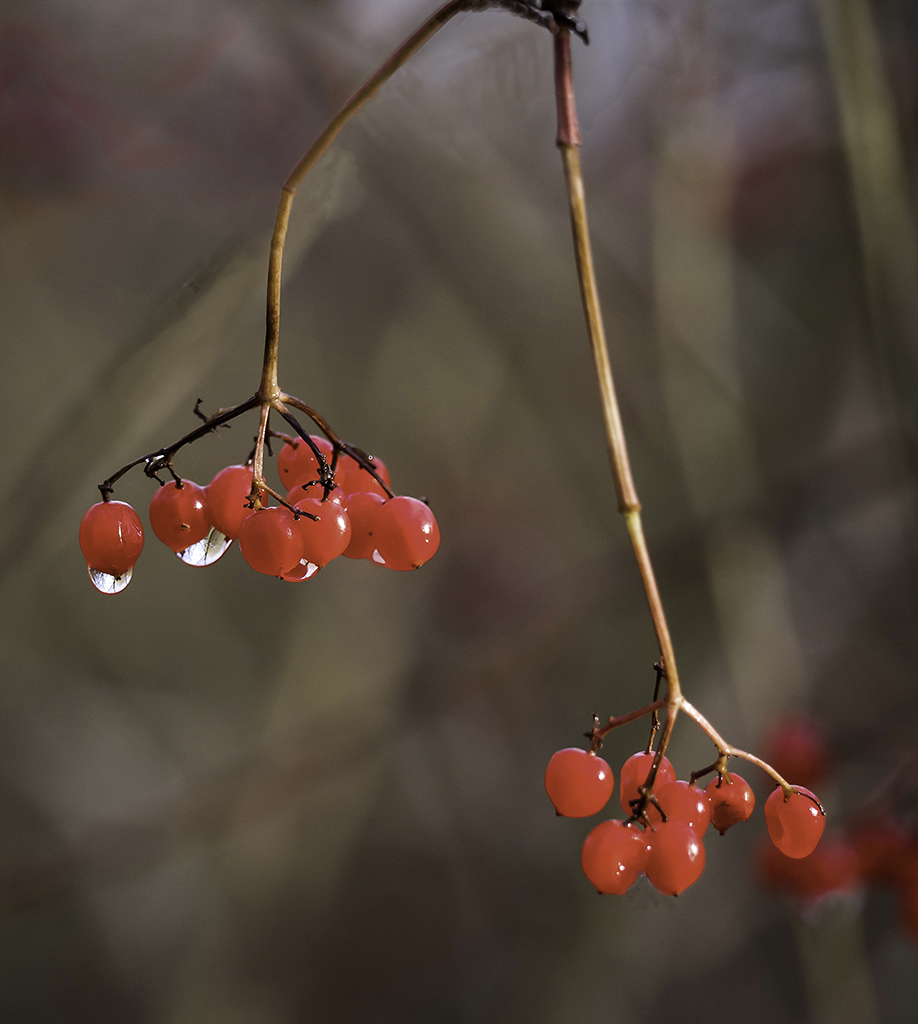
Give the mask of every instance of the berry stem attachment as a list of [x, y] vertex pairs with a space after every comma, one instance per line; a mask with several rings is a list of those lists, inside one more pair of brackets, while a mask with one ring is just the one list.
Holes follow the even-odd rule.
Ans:
[[648, 714], [654, 714], [661, 708], [666, 707], [667, 703], [666, 699], [658, 699], [650, 704], [621, 716], [611, 716], [606, 724], [601, 727], [596, 727], [589, 733], [584, 735], [591, 740], [594, 750], [599, 748], [604, 737], [613, 729], [639, 719]]

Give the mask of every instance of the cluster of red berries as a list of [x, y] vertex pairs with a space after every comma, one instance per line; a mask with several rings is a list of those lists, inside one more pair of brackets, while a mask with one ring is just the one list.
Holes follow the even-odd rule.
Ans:
[[[881, 809], [874, 800], [869, 821], [860, 820], [847, 828], [829, 836], [808, 856], [794, 860], [782, 855], [779, 850], [764, 845], [755, 861], [758, 877], [763, 886], [784, 895], [805, 912], [811, 912], [825, 897], [852, 894], [871, 884], [889, 888], [896, 894], [902, 928], [914, 939], [918, 939], [918, 839], [888, 802], [879, 819], [877, 812]], [[791, 718], [778, 723], [765, 741], [769, 760], [781, 774], [791, 771], [809, 785], [820, 784], [831, 776], [832, 761], [826, 740], [816, 723], [804, 718]]]
[[[749, 818], [756, 803], [751, 788], [738, 774], [722, 772], [703, 790], [689, 781], [678, 780], [669, 759], [663, 756], [650, 793], [642, 793], [656, 754], [640, 751], [627, 759], [620, 772], [620, 804], [627, 818], [604, 821], [590, 832], [582, 847], [581, 862], [585, 875], [600, 893], [624, 893], [643, 873], [659, 891], [676, 896], [700, 878], [706, 860], [702, 839], [710, 823], [722, 834], [730, 827]], [[545, 788], [559, 816], [586, 817], [600, 812], [614, 792], [614, 775], [607, 762], [591, 750], [568, 748], [554, 753], [545, 772]], [[774, 845], [788, 858], [804, 858], [816, 848], [825, 827], [825, 814], [813, 794], [798, 786], [786, 794], [780, 786], [768, 797], [764, 808], [767, 827]]]
[[[200, 566], [214, 563], [237, 538], [244, 559], [256, 571], [291, 581], [305, 581], [338, 555], [366, 559], [402, 572], [420, 567], [436, 552], [440, 537], [435, 517], [425, 502], [408, 496], [391, 496], [389, 472], [380, 460], [371, 460], [375, 475], [347, 453], [340, 453], [332, 476], [323, 473], [311, 445], [301, 440], [285, 444], [277, 459], [279, 477], [287, 490], [286, 505], [268, 506], [265, 492], [252, 496], [253, 470], [249, 464], [224, 467], [205, 488], [187, 479], [161, 485], [150, 503], [149, 516], [154, 534], [188, 564]], [[81, 522], [79, 540], [93, 584], [104, 593], [118, 593], [126, 587], [143, 546], [143, 527], [132, 506], [109, 499], [92, 506]], [[320, 436], [311, 438], [331, 466], [334, 459], [333, 445]]]

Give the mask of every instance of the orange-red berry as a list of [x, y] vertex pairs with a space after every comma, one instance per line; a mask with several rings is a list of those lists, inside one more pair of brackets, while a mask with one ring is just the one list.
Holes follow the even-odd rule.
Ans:
[[728, 776], [718, 776], [708, 784], [705, 791], [711, 803], [711, 824], [722, 834], [734, 824], [747, 820], [751, 815], [755, 806], [755, 796], [747, 782], [738, 774], [731, 772]]
[[184, 480], [181, 486], [173, 481], [162, 486], [156, 491], [150, 504], [149, 513], [151, 526], [156, 536], [175, 552], [181, 552], [205, 538], [211, 529], [211, 523], [206, 507], [206, 496], [203, 488], [189, 480]]
[[558, 814], [569, 817], [586, 817], [598, 812], [605, 806], [614, 789], [614, 775], [606, 761], [594, 753], [580, 748], [565, 748], [555, 753], [550, 760], [545, 773], [545, 789]]
[[637, 826], [629, 825], [618, 819], [612, 819], [599, 824], [589, 834], [582, 845], [581, 864], [584, 872], [597, 891], [604, 894], [622, 894], [634, 883], [643, 870], [646, 862], [647, 846], [644, 834]]
[[777, 848], [789, 858], [802, 858], [808, 856], [817, 846], [825, 828], [825, 816], [813, 794], [802, 787], [796, 787], [796, 792], [789, 793], [786, 797], [781, 787], [777, 787], [767, 799], [764, 806], [767, 828], [772, 840]]
[[[643, 786], [646, 780], [654, 759], [654, 753], [638, 752], [628, 758], [622, 767], [620, 774], [620, 803], [624, 812], [628, 815], [632, 813], [631, 802], [639, 798], [639, 787]], [[655, 780], [655, 789], [676, 780], [675, 770], [669, 760], [664, 756]]]

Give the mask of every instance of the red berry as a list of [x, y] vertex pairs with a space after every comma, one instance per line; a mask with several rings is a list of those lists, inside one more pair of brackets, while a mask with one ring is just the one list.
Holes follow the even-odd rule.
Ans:
[[[707, 794], [698, 787], [682, 780], [676, 780], [655, 788], [655, 794], [660, 807], [668, 819], [677, 820], [689, 825], [700, 839], [704, 834], [711, 819], [711, 805]], [[660, 813], [654, 805], [650, 804], [647, 809], [648, 819], [653, 826], [662, 820]]]
[[254, 511], [248, 504], [253, 478], [252, 466], [234, 465], [222, 469], [205, 488], [206, 504], [208, 515], [213, 526], [228, 539], [233, 540], [237, 538], [243, 521]]
[[[365, 469], [351, 457], [345, 456], [340, 460], [336, 476], [336, 480], [346, 494], [365, 492], [378, 494], [385, 499], [389, 497], [385, 489], [370, 472]], [[391, 480], [389, 472], [383, 461], [377, 458], [372, 458], [372, 464], [377, 474], [391, 491]]]
[[439, 529], [432, 511], [423, 501], [407, 496], [398, 496], [385, 501], [377, 510], [372, 521], [372, 531], [379, 554], [389, 568], [404, 571], [418, 568], [432, 557], [440, 543]]
[[614, 789], [614, 775], [606, 761], [594, 753], [580, 748], [567, 748], [556, 752], [550, 760], [545, 773], [545, 788], [558, 814], [569, 817], [585, 817], [596, 813], [605, 806]]
[[312, 498], [304, 498], [296, 503], [295, 507], [318, 518], [312, 520], [306, 516], [299, 518], [295, 525], [302, 542], [302, 556], [309, 562], [321, 567], [345, 551], [350, 541], [351, 527], [347, 512], [342, 506], [333, 500], [323, 501]]
[[351, 539], [348, 547], [343, 553], [346, 557], [372, 559], [376, 545], [372, 530], [372, 525], [376, 512], [385, 499], [379, 494], [372, 492], [356, 492], [347, 496], [344, 501], [352, 528]]
[[644, 837], [647, 841], [647, 857], [644, 871], [651, 882], [659, 891], [676, 896], [695, 882], [701, 875], [705, 862], [705, 851], [702, 842], [689, 826], [676, 819], [661, 823], [646, 831]]
[[755, 797], [751, 788], [743, 778], [735, 773], [729, 773], [729, 777], [719, 775], [708, 784], [705, 791], [711, 803], [711, 824], [722, 834], [734, 824], [747, 820], [752, 814], [755, 804]]
[[140, 519], [134, 509], [124, 502], [110, 500], [97, 503], [89, 509], [82, 519], [79, 530], [79, 545], [90, 569], [114, 577], [120, 577], [133, 567], [143, 548], [143, 531]]
[[[644, 785], [654, 759], [655, 753], [638, 752], [628, 758], [621, 769], [620, 778], [620, 801], [623, 811], [629, 816], [632, 811], [630, 802], [639, 798], [638, 788]], [[669, 760], [664, 756], [655, 780], [655, 790], [669, 782], [675, 781], [676, 777], [675, 772]]]
[[289, 504], [294, 505], [299, 501], [308, 498], [313, 498], [319, 501], [328, 500], [343, 506], [345, 502], [345, 496], [343, 490], [338, 486], [331, 489], [326, 500], [323, 484], [316, 482], [312, 482], [306, 485], [300, 484], [295, 486], [287, 493], [286, 498]]
[[613, 819], [601, 823], [590, 832], [583, 844], [581, 855], [581, 865], [586, 876], [599, 892], [605, 894], [623, 894], [635, 881], [645, 866], [647, 845], [641, 829], [617, 819]]
[[769, 834], [776, 847], [787, 856], [793, 858], [807, 857], [816, 847], [825, 829], [825, 816], [814, 796], [809, 790], [799, 787], [786, 798], [781, 787], [777, 787], [767, 799], [764, 806], [765, 817]]
[[[293, 445], [285, 443], [277, 457], [277, 468], [282, 484], [288, 489], [320, 478], [319, 463], [311, 448], [303, 439], [299, 438]], [[310, 435], [311, 439], [322, 453], [330, 467], [333, 455], [333, 445], [322, 436]]]
[[151, 500], [149, 512], [151, 527], [158, 538], [175, 552], [181, 552], [206, 537], [212, 525], [206, 509], [206, 497], [204, 489], [189, 480], [184, 480], [181, 487], [173, 481], [159, 488]]
[[246, 518], [242, 525], [239, 536], [239, 546], [244, 558], [254, 570], [268, 575], [280, 576], [293, 570], [299, 563], [302, 556], [302, 541], [292, 513], [286, 507], [278, 506], [259, 510]]
[[813, 903], [834, 892], [851, 892], [859, 882], [858, 856], [848, 843], [836, 837], [830, 837], [809, 855], [799, 858], [788, 857], [770, 842], [765, 841], [757, 859], [757, 872], [763, 885], [780, 891], [804, 903]]
[[818, 723], [805, 717], [788, 717], [776, 723], [769, 731], [763, 746], [765, 750], [765, 759], [783, 778], [798, 780], [799, 784], [807, 786], [817, 785], [827, 775], [830, 765], [830, 756], [824, 735]]

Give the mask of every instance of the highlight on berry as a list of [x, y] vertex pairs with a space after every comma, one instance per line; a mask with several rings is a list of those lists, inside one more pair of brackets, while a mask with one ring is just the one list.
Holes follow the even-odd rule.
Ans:
[[[236, 541], [243, 558], [254, 571], [290, 582], [304, 582], [340, 555], [399, 571], [418, 569], [434, 555], [440, 543], [439, 526], [426, 501], [394, 493], [387, 465], [337, 437], [319, 416], [288, 395], [285, 402], [307, 410], [330, 436], [307, 435], [285, 407], [283, 414], [301, 436], [290, 436], [269, 430], [264, 413], [256, 447], [246, 462], [221, 468], [206, 487], [179, 476], [173, 468], [173, 457], [182, 448], [253, 407], [266, 405], [255, 399], [213, 417], [174, 444], [132, 461], [99, 486], [103, 499], [87, 511], [80, 526], [79, 541], [93, 585], [104, 594], [119, 594], [129, 583], [144, 544], [144, 530], [137, 512], [129, 505], [111, 497], [115, 482], [136, 465], [158, 484], [149, 505], [149, 523], [154, 535], [187, 565], [202, 567], [216, 563]], [[280, 443], [276, 463], [282, 494], [271, 487], [263, 476], [263, 458], [271, 440]]]

